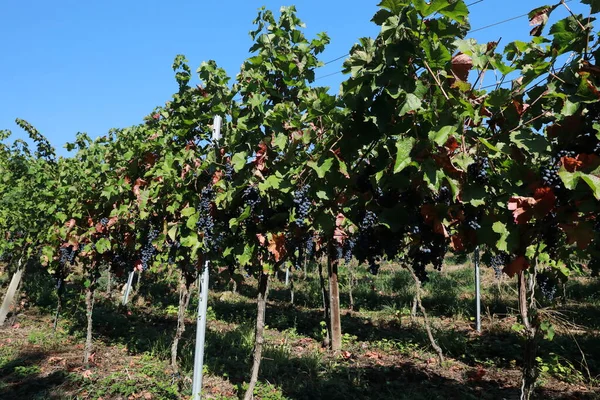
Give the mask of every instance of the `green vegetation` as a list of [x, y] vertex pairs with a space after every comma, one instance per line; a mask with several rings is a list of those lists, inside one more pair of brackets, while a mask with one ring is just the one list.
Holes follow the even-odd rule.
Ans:
[[[591, 277], [600, 270], [600, 145], [598, 41], [592, 15], [600, 12], [599, 0], [582, 0], [592, 12], [556, 20], [553, 13], [565, 1], [530, 12], [531, 39], [500, 46], [497, 42], [479, 44], [469, 38], [468, 8], [464, 1], [383, 0], [373, 22], [382, 28], [377, 38], [362, 38], [351, 50], [343, 68], [347, 76], [337, 95], [315, 85], [315, 71], [329, 39], [324, 33], [308, 39], [294, 7], [283, 7], [278, 15], [260, 8], [251, 36], [255, 43], [234, 80], [212, 60], [198, 67], [199, 85], [192, 84], [192, 73], [183, 54], [172, 63], [178, 92], [136, 126], [114, 130], [95, 140], [81, 133], [67, 147], [72, 157], [57, 157], [51, 144], [29, 123], [18, 118], [17, 124], [30, 135], [34, 149], [19, 139], [9, 145], [10, 131], [0, 131], [0, 255], [5, 274], [25, 271], [20, 299], [7, 298], [7, 306], [14, 305], [7, 324], [29, 332], [17, 342], [31, 353], [7, 346], [4, 386], [19, 396], [32, 384], [44, 388], [63, 381], [70, 396], [182, 398], [189, 393], [193, 335], [186, 311], [194, 305], [198, 271], [208, 264], [212, 282], [205, 372], [220, 379], [220, 396], [276, 398], [452, 398], [502, 397], [497, 382], [526, 399], [534, 397], [540, 374], [549, 397], [550, 383], [596, 385], [597, 297]], [[471, 331], [474, 276], [467, 264], [475, 251], [503, 279], [486, 278], [484, 334]], [[49, 373], [40, 362], [72, 341], [83, 341], [83, 359]], [[21, 327], [17, 321], [20, 309], [53, 314], [53, 334], [48, 326]], [[129, 352], [130, 364], [99, 371], [100, 348]], [[137, 276], [131, 303], [118, 306], [125, 278], [134, 271]], [[489, 91], [478, 85], [488, 71], [495, 74], [500, 82]], [[518, 377], [484, 378], [519, 368]], [[289, 288], [277, 281], [292, 270]]]

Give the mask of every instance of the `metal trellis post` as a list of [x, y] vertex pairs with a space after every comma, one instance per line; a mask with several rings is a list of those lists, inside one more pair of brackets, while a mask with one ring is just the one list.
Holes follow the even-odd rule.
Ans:
[[476, 328], [477, 332], [481, 332], [481, 313], [480, 290], [480, 267], [479, 250], [479, 246], [476, 246], [474, 254], [475, 275], [476, 297]]
[[209, 287], [209, 263], [208, 259], [205, 263], [204, 269], [200, 277], [199, 286], [199, 296], [196, 337], [194, 361], [193, 381], [192, 394], [192, 400], [197, 400], [201, 399], [202, 380], [203, 368], [205, 337], [205, 333], [207, 321], [208, 285]]

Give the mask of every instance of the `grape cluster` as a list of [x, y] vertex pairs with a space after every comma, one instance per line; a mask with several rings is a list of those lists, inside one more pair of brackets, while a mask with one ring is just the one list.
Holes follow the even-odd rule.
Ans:
[[354, 248], [356, 244], [356, 239], [352, 237], [348, 237], [344, 244], [344, 246], [343, 257], [346, 264], [349, 264], [352, 259], [354, 251]]
[[169, 248], [168, 261], [166, 261], [170, 264], [175, 264], [176, 260], [177, 252], [180, 249], [181, 245], [179, 241], [175, 240], [176, 241], [168, 241], [167, 245]]
[[131, 266], [132, 263], [130, 262], [131, 258], [127, 256], [126, 252], [122, 250], [118, 251], [112, 252], [110, 254], [112, 268], [119, 270], [124, 270]]
[[308, 191], [311, 187], [309, 185], [305, 185], [294, 193], [293, 201], [295, 208], [295, 214], [296, 218], [294, 222], [297, 227], [301, 228], [306, 227], [306, 218], [308, 215], [311, 203], [308, 197]]
[[557, 292], [557, 286], [555, 281], [548, 275], [543, 273], [536, 274], [536, 281], [539, 288], [542, 294], [548, 301], [552, 302], [554, 299]]
[[481, 227], [480, 222], [481, 216], [481, 212], [477, 211], [478, 210], [473, 207], [469, 206], [466, 206], [464, 211], [465, 215], [465, 222], [468, 228], [475, 231], [480, 229]]
[[468, 219], [467, 221], [467, 225], [470, 229], [475, 230], [477, 230], [481, 228], [481, 226], [478, 221], [477, 218], [472, 218], [474, 219]]
[[200, 215], [196, 224], [198, 231], [202, 232], [206, 244], [210, 249], [214, 244], [214, 239], [213, 234], [215, 226], [215, 222], [212, 213], [212, 208], [211, 207], [214, 196], [214, 192], [212, 187], [204, 187], [201, 192], [200, 201], [197, 208]]
[[509, 263], [510, 259], [509, 255], [504, 252], [500, 252], [490, 257], [490, 265], [493, 269], [497, 278], [501, 277], [503, 272], [503, 268]]
[[469, 179], [473, 180], [478, 183], [483, 184], [488, 183], [488, 178], [487, 171], [490, 167], [489, 160], [487, 157], [476, 157], [474, 163], [470, 164], [467, 169], [467, 174], [468, 172]]
[[306, 254], [308, 257], [312, 257], [314, 253], [314, 249], [315, 245], [314, 240], [312, 236], [307, 236], [305, 243], [305, 248]]
[[442, 186], [439, 191], [434, 197], [434, 202], [440, 204], [450, 205], [452, 198], [452, 194], [450, 189], [446, 186]]
[[360, 225], [360, 229], [363, 230], [367, 230], [373, 228], [377, 221], [377, 217], [375, 213], [372, 211], [366, 211], [366, 212]]
[[148, 264], [149, 264], [152, 258], [156, 253], [156, 249], [152, 243], [158, 236], [159, 232], [151, 226], [147, 236], [147, 240], [141, 250], [141, 257], [140, 259], [142, 267], [144, 271], [148, 268]]
[[78, 250], [74, 250], [74, 246], [71, 245], [67, 247], [61, 247], [59, 250], [60, 255], [60, 259], [59, 260], [60, 264], [64, 265], [68, 263], [72, 265], [73, 265], [76, 256], [78, 252]]
[[553, 164], [557, 164], [563, 157], [567, 157], [574, 158], [576, 157], [576, 153], [575, 151], [561, 150], [557, 152], [555, 157], [553, 159]]
[[100, 220], [100, 224], [103, 226], [107, 226], [109, 222], [109, 219], [105, 217]]
[[542, 167], [540, 171], [541, 172], [542, 180], [543, 184], [556, 190], [560, 190], [564, 187], [561, 179], [558, 174], [560, 167], [556, 164], [553, 165], [547, 165]]
[[244, 191], [242, 195], [242, 199], [244, 200], [245, 204], [250, 207], [251, 212], [258, 221], [259, 222], [263, 222], [265, 218], [261, 210], [256, 210], [261, 202], [260, 194], [257, 188], [253, 186], [248, 186]]
[[234, 169], [232, 165], [232, 164], [227, 163], [224, 170], [224, 176], [227, 181], [231, 181], [233, 178]]
[[437, 270], [441, 270], [445, 256], [448, 250], [448, 244], [446, 239], [443, 235], [437, 234], [427, 225], [423, 225], [421, 228], [422, 233], [419, 243], [412, 247], [408, 255], [412, 260], [413, 270], [421, 282], [425, 282], [428, 280], [426, 270], [426, 266], [430, 264]]
[[540, 224], [540, 228], [542, 232], [541, 236], [543, 240], [547, 247], [548, 253], [552, 256], [556, 256], [558, 247], [562, 234], [557, 217], [557, 214], [554, 212], [550, 212], [545, 218], [541, 220]]
[[545, 165], [541, 167], [540, 171], [542, 179], [543, 184], [555, 190], [562, 190], [564, 186], [562, 181], [558, 174], [559, 170], [560, 170], [561, 160], [564, 157], [568, 157], [572, 158], [576, 157], [576, 152], [567, 150], [560, 150], [551, 158], [550, 162]]
[[408, 229], [408, 233], [410, 233], [416, 235], [420, 233], [421, 231], [420, 225], [418, 224], [412, 224], [414, 225], [409, 225]]

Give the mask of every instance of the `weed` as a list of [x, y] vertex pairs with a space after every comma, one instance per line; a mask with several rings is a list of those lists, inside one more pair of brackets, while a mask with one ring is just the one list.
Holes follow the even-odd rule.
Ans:
[[13, 372], [17, 377], [24, 378], [31, 375], [36, 375], [40, 373], [41, 372], [41, 368], [39, 366], [35, 365], [30, 365], [32, 366], [18, 366], [14, 367]]

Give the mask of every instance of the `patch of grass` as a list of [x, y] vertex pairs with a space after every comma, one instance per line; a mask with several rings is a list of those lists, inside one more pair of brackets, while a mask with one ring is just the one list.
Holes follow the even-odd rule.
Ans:
[[29, 366], [18, 366], [14, 367], [13, 372], [17, 377], [22, 378], [32, 375], [35, 375], [40, 373], [41, 372], [41, 368], [37, 365], [33, 365]]

